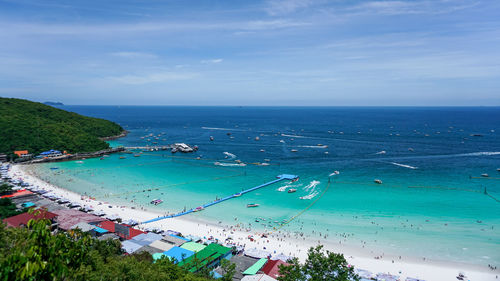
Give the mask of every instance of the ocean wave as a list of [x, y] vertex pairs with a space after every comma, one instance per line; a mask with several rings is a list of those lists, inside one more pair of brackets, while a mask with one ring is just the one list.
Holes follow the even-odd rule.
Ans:
[[314, 190], [317, 185], [320, 184], [320, 181], [312, 180], [314, 181], [311, 181], [308, 185], [303, 188], [306, 191], [310, 191], [311, 189]]
[[407, 168], [412, 169], [418, 169], [418, 167], [410, 166], [411, 165], [402, 164], [394, 162], [389, 162], [392, 164], [398, 166]]
[[223, 152], [223, 154], [224, 154], [229, 157], [230, 157], [229, 160], [235, 159], [236, 157], [236, 155], [228, 152]]
[[243, 163], [228, 163], [214, 162], [214, 165], [228, 167], [243, 167], [247, 165]]

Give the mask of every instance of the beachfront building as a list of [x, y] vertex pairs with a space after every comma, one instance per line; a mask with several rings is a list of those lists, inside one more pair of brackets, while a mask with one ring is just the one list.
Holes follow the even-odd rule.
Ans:
[[7, 162], [7, 155], [5, 154], [0, 154], [0, 163], [3, 162]]
[[51, 150], [43, 152], [41, 152], [39, 156], [43, 158], [52, 158], [59, 157], [63, 155], [60, 150], [55, 150], [51, 149]]

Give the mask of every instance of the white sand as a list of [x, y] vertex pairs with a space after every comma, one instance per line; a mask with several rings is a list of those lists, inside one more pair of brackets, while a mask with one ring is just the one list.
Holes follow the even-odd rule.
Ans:
[[[365, 249], [355, 249], [335, 244], [325, 244], [325, 249], [335, 252], [343, 253], [347, 260], [356, 267], [376, 273], [382, 272], [400, 276], [402, 281], [407, 277], [419, 278], [425, 280], [448, 281], [457, 281], [456, 277], [459, 272], [464, 272], [468, 279], [476, 281], [489, 280], [498, 280], [499, 271], [492, 271], [486, 267], [448, 262], [440, 262], [429, 260], [424, 261], [409, 257], [393, 257], [384, 255], [381, 259], [376, 259]], [[204, 237], [214, 236], [223, 244], [227, 237], [231, 236], [236, 244], [243, 245], [248, 249], [255, 248], [262, 250], [266, 247], [265, 251], [285, 254], [298, 257], [301, 261], [305, 260], [308, 248], [317, 244], [311, 241], [296, 239], [283, 232], [274, 233], [267, 238], [261, 238], [260, 234], [248, 229], [241, 229], [237, 226], [217, 225], [190, 219], [187, 217], [167, 219], [145, 225], [141, 225], [136, 228], [144, 229], [145, 227], [179, 231], [185, 235], [193, 235]], [[78, 202], [83, 206], [90, 206], [95, 210], [99, 210], [111, 215], [117, 215], [125, 220], [131, 219], [142, 222], [163, 215], [157, 213], [113, 205], [111, 209], [109, 204], [83, 197], [79, 194], [63, 189], [48, 183], [34, 176], [24, 169], [25, 165], [13, 165], [10, 171], [10, 176], [17, 179], [21, 178], [25, 181], [63, 197], [73, 202]], [[253, 235], [254, 241], [249, 240], [248, 235]]]

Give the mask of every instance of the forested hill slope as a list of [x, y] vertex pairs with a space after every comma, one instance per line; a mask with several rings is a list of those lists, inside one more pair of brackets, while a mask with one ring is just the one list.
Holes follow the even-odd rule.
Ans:
[[109, 148], [107, 143], [99, 139], [101, 137], [107, 137], [117, 135], [123, 132], [123, 128], [119, 125], [113, 122], [102, 119], [87, 117], [43, 104], [26, 100], [0, 97], [0, 153], [12, 154], [16, 150], [29, 150], [29, 153], [37, 153], [51, 149], [64, 151], [65, 149], [68, 153], [83, 152], [91, 152]]

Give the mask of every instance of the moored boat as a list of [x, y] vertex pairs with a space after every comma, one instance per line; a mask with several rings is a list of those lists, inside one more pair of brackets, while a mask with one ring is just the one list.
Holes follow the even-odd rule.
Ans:
[[247, 208], [249, 208], [258, 207], [259, 205], [260, 204], [251, 203], [249, 204], [247, 204]]
[[382, 184], [383, 182], [379, 179], [375, 179], [374, 182], [378, 184]]
[[290, 189], [289, 188], [288, 193], [293, 193], [297, 191], [297, 189], [292, 189], [294, 188]]

